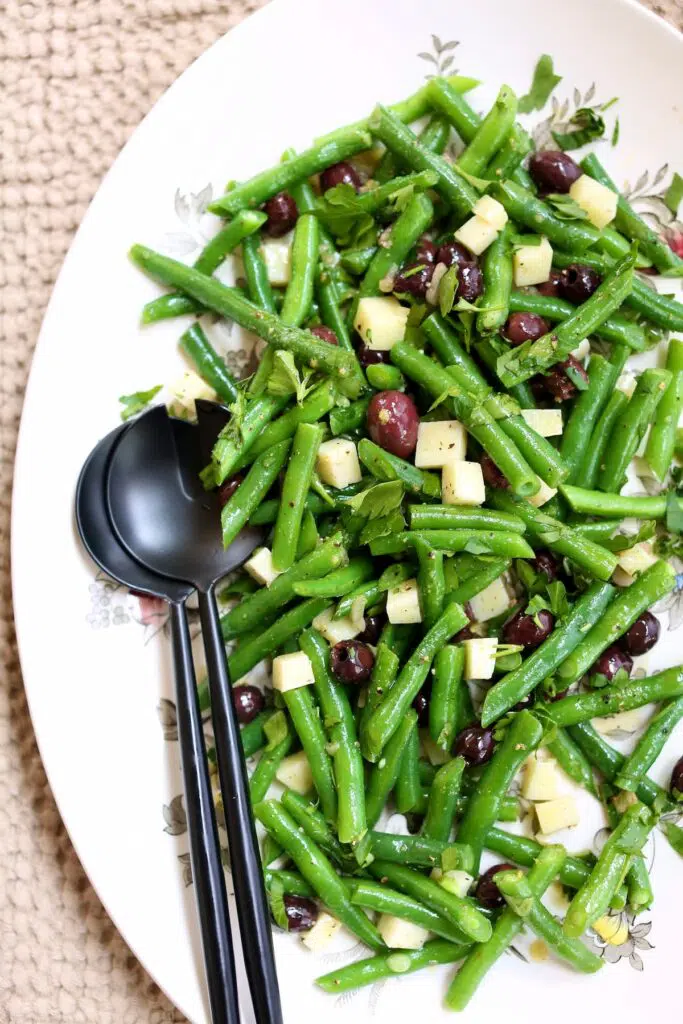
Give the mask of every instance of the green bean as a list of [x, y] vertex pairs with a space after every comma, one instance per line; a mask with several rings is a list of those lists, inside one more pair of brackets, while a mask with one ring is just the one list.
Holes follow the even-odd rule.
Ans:
[[333, 833], [323, 814], [312, 800], [290, 789], [283, 791], [280, 804], [309, 837], [334, 863], [338, 868], [350, 868], [349, 856]]
[[229, 657], [228, 661], [231, 678], [235, 681], [241, 678], [262, 660], [275, 654], [285, 641], [307, 627], [317, 615], [330, 606], [330, 602], [322, 598], [312, 598], [295, 605], [258, 634], [247, 640], [243, 639], [239, 646]]
[[436, 549], [427, 541], [420, 538], [415, 544], [419, 566], [417, 578], [422, 619], [426, 628], [430, 628], [437, 620], [442, 613], [445, 595], [445, 580], [443, 566], [444, 558], [443, 551]]
[[375, 764], [370, 775], [366, 792], [366, 816], [369, 827], [373, 827], [377, 822], [398, 777], [402, 757], [408, 743], [411, 733], [415, 731], [417, 719], [416, 711], [411, 709], [405, 713], [383, 750], [381, 759]]
[[289, 326], [299, 327], [308, 317], [313, 298], [314, 281], [316, 277], [318, 264], [319, 231], [317, 217], [309, 212], [298, 216], [291, 248], [291, 276], [286, 290], [280, 315], [283, 323]]
[[294, 592], [300, 596], [338, 597], [348, 593], [372, 575], [373, 569], [373, 562], [365, 556], [358, 556], [350, 561], [348, 565], [331, 572], [323, 578], [313, 579], [305, 579], [294, 584]]
[[427, 943], [419, 950], [393, 951], [349, 964], [316, 979], [316, 984], [329, 993], [338, 994], [393, 977], [401, 976], [437, 964], [455, 963], [464, 957], [469, 947], [456, 944], [449, 941], [436, 939]]
[[619, 492], [625, 481], [627, 467], [635, 454], [653, 417], [657, 407], [672, 379], [672, 375], [668, 371], [649, 368], [643, 371], [638, 378], [635, 390], [628, 404], [614, 423], [605, 454], [604, 463], [598, 479], [598, 485], [601, 490], [608, 492]]
[[675, 572], [667, 562], [659, 560], [639, 576], [629, 587], [621, 589], [600, 619], [585, 636], [581, 642], [558, 668], [558, 675], [564, 688], [578, 681], [603, 651], [625, 633], [641, 614], [675, 587]]
[[447, 640], [467, 624], [467, 617], [459, 604], [451, 603], [437, 622], [420, 641], [401, 671], [396, 681], [388, 693], [384, 694], [381, 702], [369, 715], [361, 740], [364, 754], [369, 761], [376, 762], [385, 746], [400, 724], [403, 717], [425, 681], [434, 656]]
[[[593, 764], [605, 777], [609, 782], [613, 782], [626, 763], [626, 757], [608, 744], [589, 722], [583, 722], [574, 726], [569, 730], [570, 734]], [[667, 804], [667, 792], [645, 775], [639, 784], [635, 792], [640, 801], [650, 807], [656, 802], [666, 808]]]
[[[249, 236], [258, 231], [268, 217], [260, 211], [241, 211], [232, 221], [218, 232], [204, 247], [193, 265], [196, 270], [211, 276], [225, 259], [232, 252]], [[201, 312], [201, 306], [183, 294], [171, 293], [159, 297], [147, 303], [143, 308], [141, 322], [146, 325], [162, 320], [182, 315]]]
[[298, 543], [296, 553], [296, 562], [297, 562], [315, 549], [319, 543], [320, 539], [315, 519], [310, 510], [304, 507]]
[[598, 353], [591, 356], [588, 368], [588, 387], [579, 393], [574, 403], [569, 417], [565, 424], [560, 447], [560, 453], [569, 470], [568, 481], [575, 478], [584, 457], [597, 420], [608, 398], [614, 384], [613, 366]]
[[552, 738], [547, 740], [546, 745], [550, 753], [557, 761], [565, 773], [575, 782], [596, 797], [597, 793], [591, 765], [581, 750], [565, 730], [558, 728], [552, 734]]
[[471, 708], [468, 708], [469, 694], [467, 683], [463, 680], [464, 662], [464, 646], [447, 645], [435, 657], [433, 685], [429, 700], [429, 733], [435, 744], [443, 750], [450, 750], [458, 730], [465, 724], [464, 719], [469, 716]]
[[[514, 492], [528, 497], [538, 491], [539, 485], [537, 477], [516, 446], [479, 402], [464, 392], [457, 396], [453, 396], [444, 403], [446, 408], [453, 411], [456, 418], [462, 421], [468, 430], [487, 452], [509, 481]], [[421, 386], [434, 398], [444, 398], [444, 371], [439, 365], [405, 341], [400, 341], [391, 348], [391, 359], [405, 374]]]
[[513, 177], [521, 184], [525, 184], [519, 176], [519, 172], [524, 170], [521, 166], [523, 160], [534, 148], [533, 141], [527, 132], [515, 125], [512, 132], [489, 163], [483, 172], [483, 177], [492, 180], [504, 180]]
[[[560, 298], [512, 290], [509, 300], [509, 312], [531, 312], [553, 321], [564, 321], [574, 314], [577, 307]], [[647, 343], [643, 329], [635, 322], [619, 316], [615, 315], [606, 319], [594, 332], [599, 337], [611, 342], [624, 344], [632, 351], [646, 351]]]
[[438, 770], [430, 790], [426, 816], [423, 823], [421, 832], [425, 838], [439, 840], [444, 842], [448, 840], [454, 820], [457, 801], [460, 791], [465, 762], [462, 757], [458, 757], [445, 764]]
[[266, 829], [291, 857], [301, 874], [332, 913], [367, 945], [376, 950], [382, 949], [384, 945], [374, 926], [364, 914], [350, 903], [346, 887], [325, 855], [309, 837], [298, 828], [296, 823], [280, 804], [269, 799], [254, 806], [254, 814]]
[[[403, 190], [410, 190], [414, 195], [430, 189], [437, 183], [437, 175], [430, 171], [421, 172], [395, 177], [358, 193], [354, 205], [354, 211], [362, 212], [368, 214], [374, 214], [394, 198]], [[329, 209], [324, 198], [317, 201], [315, 211], [324, 222]]]
[[274, 346], [292, 352], [294, 356], [323, 371], [336, 381], [342, 392], [356, 398], [361, 387], [355, 374], [356, 362], [350, 353], [328, 343], [318, 340], [307, 331], [285, 325], [280, 318], [256, 307], [237, 292], [212, 278], [143, 246], [135, 245], [130, 250], [131, 259], [144, 271], [165, 283], [180, 289], [222, 316], [235, 320], [238, 324]]
[[557, 669], [580, 643], [593, 623], [600, 620], [615, 593], [615, 588], [608, 583], [594, 582], [577, 601], [567, 616], [560, 621], [549, 637], [524, 660], [520, 668], [506, 675], [492, 686], [487, 692], [481, 712], [482, 725], [487, 726], [494, 722], [507, 711], [522, 700]]
[[650, 260], [662, 274], [673, 272], [679, 277], [683, 271], [683, 262], [661, 238], [643, 220], [619, 191], [603, 167], [595, 154], [591, 153], [581, 161], [581, 167], [586, 173], [619, 196], [616, 216], [613, 223], [615, 228], [631, 239], [639, 243], [640, 252]]
[[337, 288], [328, 271], [321, 261], [316, 278], [316, 296], [323, 324], [328, 327], [335, 333], [340, 347], [349, 352], [354, 351], [345, 316], [342, 311]]
[[509, 298], [512, 286], [513, 275], [512, 252], [508, 232], [504, 229], [484, 253], [482, 264], [484, 284], [484, 289], [481, 300], [482, 311], [477, 316], [476, 326], [479, 334], [484, 335], [496, 333], [502, 328], [508, 317]]
[[443, 78], [436, 77], [430, 80], [427, 88], [430, 104], [441, 112], [450, 120], [461, 139], [467, 145], [473, 140], [482, 120], [456, 90], [451, 87], [449, 81]]
[[220, 400], [229, 405], [235, 402], [238, 394], [237, 383], [229, 371], [224, 361], [215, 351], [199, 323], [195, 323], [180, 337], [179, 346], [195, 368], [197, 372], [213, 389]]
[[432, 152], [420, 143], [412, 131], [408, 128], [386, 107], [378, 105], [370, 120], [370, 128], [374, 136], [380, 140], [402, 163], [416, 171], [430, 170], [436, 173], [438, 178], [435, 188], [446, 201], [455, 213], [463, 217], [469, 213], [479, 197], [472, 186], [440, 155]]
[[517, 516], [485, 508], [444, 505], [435, 505], [423, 506], [415, 504], [408, 507], [409, 524], [412, 530], [445, 529], [483, 529], [498, 530], [523, 534], [526, 529], [524, 522]]
[[[250, 525], [257, 526], [271, 525], [275, 522], [280, 503], [279, 498], [265, 500], [261, 503], [249, 520]], [[328, 507], [326, 503], [315, 494], [309, 492], [305, 501], [305, 511], [309, 511], [315, 516], [321, 515]]]
[[[494, 827], [490, 828], [485, 838], [485, 848], [524, 867], [532, 868], [534, 864], [544, 847], [535, 840]], [[580, 888], [589, 876], [591, 868], [585, 861], [578, 857], [567, 856], [559, 873], [559, 878], [563, 885], [576, 890]]]
[[664, 671], [644, 679], [632, 680], [622, 685], [610, 685], [594, 691], [567, 696], [547, 707], [547, 720], [560, 726], [572, 726], [596, 717], [601, 717], [635, 709], [650, 703], [680, 697], [683, 693], [683, 669], [679, 667]]
[[522, 710], [516, 715], [507, 729], [504, 737], [497, 747], [491, 760], [485, 768], [477, 789], [470, 800], [457, 832], [458, 841], [470, 845], [474, 853], [474, 874], [479, 874], [479, 865], [486, 835], [497, 819], [501, 802], [514, 776], [526, 758], [536, 749], [543, 735], [543, 729], [539, 721], [530, 712]]
[[[280, 413], [287, 403], [287, 397], [263, 394], [249, 401], [238, 425], [234, 416], [219, 435], [212, 451], [212, 463], [217, 484], [222, 483], [235, 469], [238, 463], [243, 465], [253, 460], [249, 451], [270, 421]], [[272, 444], [260, 450], [264, 453]]]
[[[666, 518], [667, 504], [667, 495], [647, 496], [629, 496], [614, 494], [567, 485], [563, 485], [561, 490], [568, 503], [575, 512], [586, 515], [607, 517], [620, 520], [626, 517], [660, 520]], [[683, 511], [683, 501], [678, 499], [679, 506]]]
[[491, 493], [491, 502], [499, 509], [519, 516], [525, 523], [529, 532], [541, 546], [548, 547], [564, 557], [570, 558], [593, 576], [603, 580], [609, 580], [617, 564], [616, 555], [580, 534], [575, 533], [570, 526], [534, 507], [524, 500], [516, 500], [505, 492], [494, 489]]
[[492, 931], [491, 924], [477, 908], [465, 899], [455, 895], [431, 879], [410, 868], [377, 859], [369, 865], [369, 871], [375, 877], [417, 900], [429, 909], [451, 921], [469, 938], [477, 942], [487, 941]]
[[325, 725], [329, 733], [338, 799], [338, 812], [337, 833], [341, 843], [358, 843], [367, 830], [364, 793], [364, 768], [357, 740], [354, 717], [346, 690], [330, 673], [328, 665], [329, 654], [327, 645], [318, 632], [312, 629], [304, 631], [299, 639], [299, 646], [307, 655], [312, 663], [315, 689]]
[[[248, 759], [252, 756], [264, 746], [266, 737], [263, 728], [265, 724], [274, 713], [271, 711], [263, 711], [254, 720], [241, 728], [240, 735], [244, 757]], [[202, 711], [206, 711], [211, 706], [207, 698], [204, 707], [200, 701], [200, 707]], [[208, 698], [208, 686], [207, 684], [206, 691]]]
[[[462, 1011], [466, 1008], [486, 974], [510, 946], [523, 929], [524, 921], [508, 907], [500, 916], [494, 926], [492, 935], [487, 942], [474, 947], [470, 952], [452, 980], [446, 996], [446, 1006], [452, 1010]], [[565, 850], [559, 846], [550, 846], [539, 851], [538, 860], [533, 864], [526, 880], [532, 894], [536, 897], [540, 898], [561, 869], [565, 859]]]
[[502, 575], [509, 567], [511, 563], [509, 558], [494, 557], [480, 559], [483, 564], [482, 568], [457, 585], [454, 589], [448, 591], [446, 599], [447, 603], [454, 602], [463, 604], [470, 600]]
[[582, 340], [594, 332], [600, 324], [620, 307], [633, 285], [635, 255], [629, 254], [621, 259], [604, 279], [593, 294], [551, 332], [534, 341], [528, 341], [504, 353], [498, 360], [498, 374], [504, 385], [509, 386], [528, 379], [540, 371], [546, 369], [570, 355]]
[[273, 567], [279, 571], [285, 571], [294, 564], [306, 496], [309, 488], [318, 449], [323, 436], [323, 430], [319, 425], [302, 423], [297, 427], [283, 484], [280, 507], [274, 529], [272, 548]]
[[250, 779], [249, 786], [251, 803], [255, 804], [264, 799], [270, 786], [273, 782], [278, 768], [291, 747], [293, 738], [289, 728], [286, 736], [272, 747], [266, 747]]
[[595, 486], [603, 466], [611, 434], [615, 424], [622, 414], [629, 400], [624, 393], [618, 389], [613, 391], [611, 396], [597, 421], [584, 454], [582, 462], [574, 477], [575, 483], [579, 483], [586, 488], [591, 488]]
[[561, 219], [553, 213], [549, 205], [515, 182], [508, 180], [494, 184], [491, 193], [505, 208], [511, 220], [529, 229], [535, 233], [546, 236], [554, 247], [559, 245], [568, 252], [574, 254], [582, 254], [597, 243], [600, 238], [600, 233], [595, 227], [582, 221], [570, 221]]
[[400, 371], [395, 367], [388, 364], [380, 364], [372, 364], [367, 367], [366, 374], [368, 380], [372, 387], [378, 390], [405, 390], [405, 380]]
[[677, 425], [683, 408], [683, 341], [679, 339], [671, 339], [668, 346], [666, 368], [671, 375], [671, 380], [658, 405], [646, 447], [645, 457], [650, 467], [660, 481], [664, 480], [671, 466], [674, 454]]
[[289, 448], [289, 442], [282, 442], [259, 455], [245, 478], [223, 508], [221, 514], [221, 523], [224, 546], [227, 548], [246, 524], [276, 479], [285, 462]]
[[455, 943], [463, 943], [467, 941], [461, 931], [440, 915], [403, 893], [376, 882], [361, 880], [353, 884], [351, 892], [351, 902], [355, 905], [381, 913], [388, 914], [411, 922]]
[[[441, 866], [443, 856], [446, 850], [461, 852], [457, 844], [451, 844], [430, 839], [420, 835], [397, 835], [374, 831], [369, 832], [371, 844], [371, 851], [377, 859], [388, 862], [429, 868]], [[466, 863], [466, 853], [463, 861]]]
[[449, 121], [444, 117], [434, 113], [421, 131], [418, 137], [422, 145], [432, 152], [439, 154], [443, 154], [447, 147], [450, 140], [451, 132], [451, 127]]
[[249, 296], [252, 302], [261, 309], [273, 314], [276, 313], [275, 301], [266, 266], [260, 247], [260, 236], [255, 234], [245, 239], [242, 244], [242, 257]]
[[516, 913], [521, 915], [521, 923], [529, 926], [556, 954], [578, 970], [584, 973], [594, 973], [603, 967], [603, 960], [587, 948], [573, 932], [570, 936], [562, 925], [539, 900], [522, 872], [503, 871], [495, 875], [495, 881], [510, 908]]
[[369, 265], [377, 250], [377, 246], [373, 245], [360, 249], [347, 249], [342, 251], [340, 255], [340, 259], [342, 267], [354, 276], [359, 277], [365, 273]]
[[480, 175], [511, 133], [517, 113], [517, 98], [510, 86], [502, 85], [492, 108], [479, 124], [475, 133], [457, 162], [457, 167], [462, 171], [471, 175]]
[[637, 803], [627, 810], [603, 847], [589, 878], [575, 895], [566, 913], [563, 931], [568, 937], [578, 937], [608, 909], [611, 898], [623, 881], [634, 856], [638, 855], [657, 819], [643, 804]]
[[334, 436], [347, 433], [357, 429], [365, 424], [370, 398], [365, 398], [352, 403], [347, 406], [335, 406], [330, 413], [330, 428]]
[[628, 892], [628, 905], [632, 912], [637, 914], [650, 907], [654, 899], [654, 895], [645, 859], [641, 854], [634, 857], [626, 877]]
[[368, 720], [374, 710], [395, 682], [400, 664], [400, 659], [383, 638], [377, 648], [375, 659], [366, 696], [366, 704], [361, 717], [360, 731], [361, 737], [361, 746], [365, 746], [364, 735]]
[[416, 720], [409, 734], [401, 760], [395, 786], [394, 796], [397, 811], [404, 814], [410, 812], [420, 801], [422, 790], [419, 774], [419, 758], [420, 744]]
[[396, 554], [413, 548], [422, 541], [426, 541], [436, 549], [453, 553], [475, 546], [477, 551], [522, 558], [533, 558], [533, 552], [526, 540], [519, 533], [496, 530], [466, 530], [433, 530], [409, 531], [378, 538], [370, 542], [371, 553], [375, 556]]
[[361, 297], [381, 294], [380, 284], [390, 272], [400, 266], [433, 219], [434, 209], [431, 200], [424, 194], [416, 194], [410, 199], [405, 208], [392, 226], [388, 243], [379, 247], [368, 268], [360, 284], [358, 295]]
[[285, 894], [299, 896], [305, 898], [310, 898], [315, 896], [314, 890], [308, 884], [298, 873], [285, 870], [276, 870], [268, 868], [264, 870], [264, 881], [267, 889], [269, 890], [275, 885], [279, 886]]
[[283, 693], [282, 697], [309, 763], [314, 784], [325, 818], [336, 823], [337, 813], [337, 800], [331, 764], [326, 748], [326, 739], [318, 711], [309, 688], [304, 686]]
[[364, 597], [368, 608], [382, 599], [384, 593], [410, 578], [415, 572], [410, 564], [394, 564], [389, 572], [385, 572], [379, 580], [373, 582], [353, 590], [339, 601], [335, 614], [336, 619], [350, 614], [355, 600], [359, 597]]
[[683, 698], [677, 698], [664, 705], [651, 720], [615, 780], [615, 785], [621, 789], [636, 792], [644, 776], [660, 754], [668, 738], [678, 722], [683, 718]]
[[[571, 524], [574, 531], [595, 541], [607, 547], [615, 532], [622, 525], [622, 520], [618, 519], [610, 519], [599, 521], [573, 522]], [[602, 496], [604, 492], [595, 492]]]
[[[493, 374], [497, 376], [497, 361], [500, 353], [488, 337], [475, 342], [473, 346], [475, 352], [483, 363]], [[507, 390], [510, 396], [517, 402], [521, 409], [536, 409], [537, 403], [529, 383], [527, 381], [514, 385]]]
[[361, 462], [375, 478], [382, 481], [395, 480], [401, 480], [405, 485], [407, 490], [413, 493], [424, 493], [427, 497], [440, 498], [441, 494], [441, 484], [438, 476], [419, 469], [402, 459], [386, 451], [365, 437], [358, 443], [358, 456]]

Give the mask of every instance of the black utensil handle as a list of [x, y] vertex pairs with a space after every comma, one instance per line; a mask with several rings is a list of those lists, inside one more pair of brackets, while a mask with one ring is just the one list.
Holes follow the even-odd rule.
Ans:
[[247, 775], [233, 702], [225, 649], [214, 592], [212, 588], [206, 593], [199, 592], [199, 607], [208, 674], [217, 759], [229, 845], [236, 902], [247, 973], [257, 1024], [282, 1024], [282, 1013], [274, 957], [269, 909], [265, 893], [260, 856], [250, 805]]
[[177, 721], [183, 773], [192, 869], [200, 926], [212, 1020], [213, 1024], [239, 1024], [236, 976], [225, 881], [208, 767], [185, 604], [171, 603], [172, 644], [175, 676]]

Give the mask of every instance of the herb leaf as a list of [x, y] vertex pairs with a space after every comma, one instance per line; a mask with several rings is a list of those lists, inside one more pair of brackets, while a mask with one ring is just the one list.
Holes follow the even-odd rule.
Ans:
[[400, 508], [404, 492], [404, 485], [399, 479], [374, 485], [348, 499], [345, 504], [351, 508], [355, 514], [369, 520], [386, 516]]
[[439, 282], [438, 291], [438, 298], [441, 315], [445, 317], [449, 314], [454, 305], [456, 292], [459, 284], [457, 266], [453, 265], [448, 269]]
[[680, 827], [670, 822], [664, 824], [664, 828], [665, 834], [674, 851], [683, 857], [683, 828]]
[[546, 200], [552, 207], [556, 216], [563, 220], [587, 220], [587, 213], [567, 194], [550, 194], [546, 196]]
[[118, 400], [124, 407], [121, 411], [121, 419], [125, 421], [136, 415], [148, 406], [156, 395], [161, 391], [163, 385], [159, 385], [148, 390], [138, 392], [125, 396], [121, 396]]
[[677, 215], [680, 204], [683, 199], [683, 178], [678, 172], [674, 172], [672, 181], [667, 190], [664, 197], [665, 206], [675, 215]]
[[294, 394], [298, 404], [301, 404], [311, 389], [310, 381], [313, 374], [309, 371], [304, 371], [303, 378], [295, 363], [293, 353], [283, 350], [276, 350], [273, 359], [273, 368], [268, 378], [266, 388], [269, 393], [275, 395], [285, 395]]
[[602, 138], [605, 133], [605, 123], [596, 108], [585, 107], [577, 109], [568, 124], [574, 130], [564, 133], [552, 132], [553, 138], [559, 147], [564, 151], [579, 149], [591, 141]]
[[620, 134], [620, 122], [618, 117], [617, 117], [614, 124], [611, 140], [612, 147], [616, 147], [618, 143]]
[[400, 509], [395, 509], [386, 515], [370, 519], [363, 528], [360, 533], [358, 540], [361, 545], [368, 544], [373, 540], [383, 536], [387, 536], [402, 532], [406, 529], [406, 523], [403, 515]]
[[284, 930], [288, 930], [288, 920], [284, 900], [284, 887], [278, 879], [271, 882], [268, 892], [268, 897], [273, 918], [277, 926]]
[[263, 730], [268, 740], [265, 750], [271, 751], [283, 741], [287, 736], [289, 731], [288, 726], [287, 719], [283, 711], [276, 711], [268, 720], [264, 725]]
[[579, 391], [587, 390], [589, 386], [589, 381], [581, 373], [579, 369], [570, 363], [568, 366], [563, 367], [563, 371], [568, 378], [569, 378]]
[[562, 81], [562, 76], [555, 75], [552, 56], [544, 53], [539, 59], [535, 67], [531, 86], [529, 92], [520, 98], [518, 108], [520, 113], [529, 113], [543, 108], [556, 86]]

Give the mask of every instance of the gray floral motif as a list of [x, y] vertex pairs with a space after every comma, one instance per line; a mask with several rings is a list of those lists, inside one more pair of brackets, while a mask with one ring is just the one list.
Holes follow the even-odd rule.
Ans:
[[454, 59], [453, 51], [460, 45], [458, 41], [452, 40], [444, 42], [436, 35], [432, 33], [432, 52], [420, 52], [417, 56], [421, 59], [433, 65], [435, 70], [425, 76], [428, 80], [436, 75], [457, 74], [458, 70], [453, 67]]
[[173, 798], [168, 805], [163, 805], [162, 810], [163, 816], [166, 823], [164, 830], [167, 834], [174, 836], [179, 836], [187, 833], [187, 819], [185, 810], [183, 804], [183, 796], [180, 794]]
[[174, 203], [176, 216], [183, 226], [184, 230], [167, 233], [164, 240], [164, 249], [169, 255], [180, 258], [191, 254], [203, 246], [210, 239], [203, 225], [203, 219], [207, 211], [207, 207], [213, 197], [213, 188], [209, 183], [197, 193], [184, 194], [178, 189], [175, 194]]
[[626, 958], [633, 969], [640, 972], [644, 971], [644, 961], [639, 951], [646, 951], [654, 948], [647, 938], [652, 928], [652, 922], [636, 922], [636, 916], [627, 912], [610, 911], [599, 923], [601, 935], [584, 939], [585, 944], [598, 956], [611, 964], [615, 964]]
[[565, 133], [572, 129], [572, 119], [579, 110], [591, 106], [600, 108], [600, 104], [595, 104], [596, 84], [592, 83], [584, 94], [578, 88], [574, 88], [572, 96], [561, 101], [553, 94], [551, 98], [551, 111], [549, 116], [537, 124], [532, 133], [533, 140], [537, 149], [557, 149], [557, 144], [553, 138], [552, 132]]
[[178, 855], [178, 860], [181, 864], [183, 879], [185, 886], [188, 887], [193, 884], [193, 880], [190, 853], [189, 852]]
[[652, 608], [655, 613], [667, 612], [669, 617], [668, 622], [668, 631], [676, 630], [683, 622], [683, 561], [676, 556], [672, 556], [669, 561], [676, 573], [675, 589]]
[[93, 629], [107, 628], [111, 625], [126, 625], [130, 620], [130, 610], [128, 606], [128, 592], [126, 588], [112, 580], [102, 572], [98, 572], [93, 583], [89, 587], [91, 602], [91, 608], [85, 619]]
[[633, 185], [629, 182], [625, 182], [622, 191], [636, 211], [657, 233], [661, 235], [677, 255], [683, 256], [683, 224], [667, 205], [665, 200], [670, 176], [668, 163], [664, 163], [655, 173], [644, 171]]
[[177, 715], [176, 706], [174, 702], [166, 698], [162, 698], [157, 706], [157, 713], [162, 727], [164, 739], [170, 742], [178, 741]]

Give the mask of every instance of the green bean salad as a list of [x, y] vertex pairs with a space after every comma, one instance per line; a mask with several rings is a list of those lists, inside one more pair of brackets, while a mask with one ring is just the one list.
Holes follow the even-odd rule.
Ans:
[[[642, 850], [657, 825], [681, 853], [683, 830], [669, 823], [683, 792], [683, 758], [667, 767], [671, 786], [663, 790], [648, 774], [683, 714], [683, 665], [647, 675], [633, 664], [659, 641], [660, 621], [651, 609], [678, 585], [667, 556], [683, 550], [679, 420], [683, 405], [683, 339], [683, 304], [653, 286], [652, 275], [682, 276], [683, 262], [629, 204], [592, 152], [579, 162], [568, 152], [584, 141], [564, 134], [540, 151], [517, 120], [521, 102], [507, 85], [483, 117], [465, 99], [475, 79], [436, 76], [407, 99], [336, 131], [244, 182], [234, 183], [209, 208], [223, 223], [191, 267], [137, 244], [130, 257], [150, 277], [171, 289], [144, 306], [144, 324], [189, 314], [196, 318], [179, 343], [193, 369], [187, 395], [215, 397], [229, 413], [201, 479], [219, 493], [225, 546], [248, 524], [264, 529], [264, 543], [222, 590], [222, 624], [245, 755], [253, 766], [250, 787], [255, 817], [263, 828], [264, 877], [275, 924], [317, 951], [343, 926], [368, 948], [368, 957], [318, 978], [318, 986], [333, 994], [435, 964], [454, 964], [445, 1006], [462, 1011], [495, 963], [526, 928], [572, 970], [592, 974], [604, 963], [581, 938], [603, 934], [612, 909], [637, 913], [652, 906], [653, 891]], [[235, 322], [265, 343], [255, 373], [238, 382], [214, 348], [198, 318], [206, 313]], [[602, 805], [609, 836], [598, 854], [571, 855], [560, 841], [580, 822], [581, 792]], [[597, 723], [654, 705], [629, 755], [614, 749]], [[652, 495], [621, 495], [632, 467], [658, 484]], [[631, 369], [628, 358], [659, 345], [658, 368]], [[214, 275], [233, 252], [239, 258], [233, 287]], [[553, 882], [565, 895], [559, 916], [543, 899]], [[265, 659], [273, 678], [264, 691], [250, 675]], [[405, 816], [400, 836], [385, 827], [395, 813]], [[154, 395], [127, 397], [128, 414]]]

